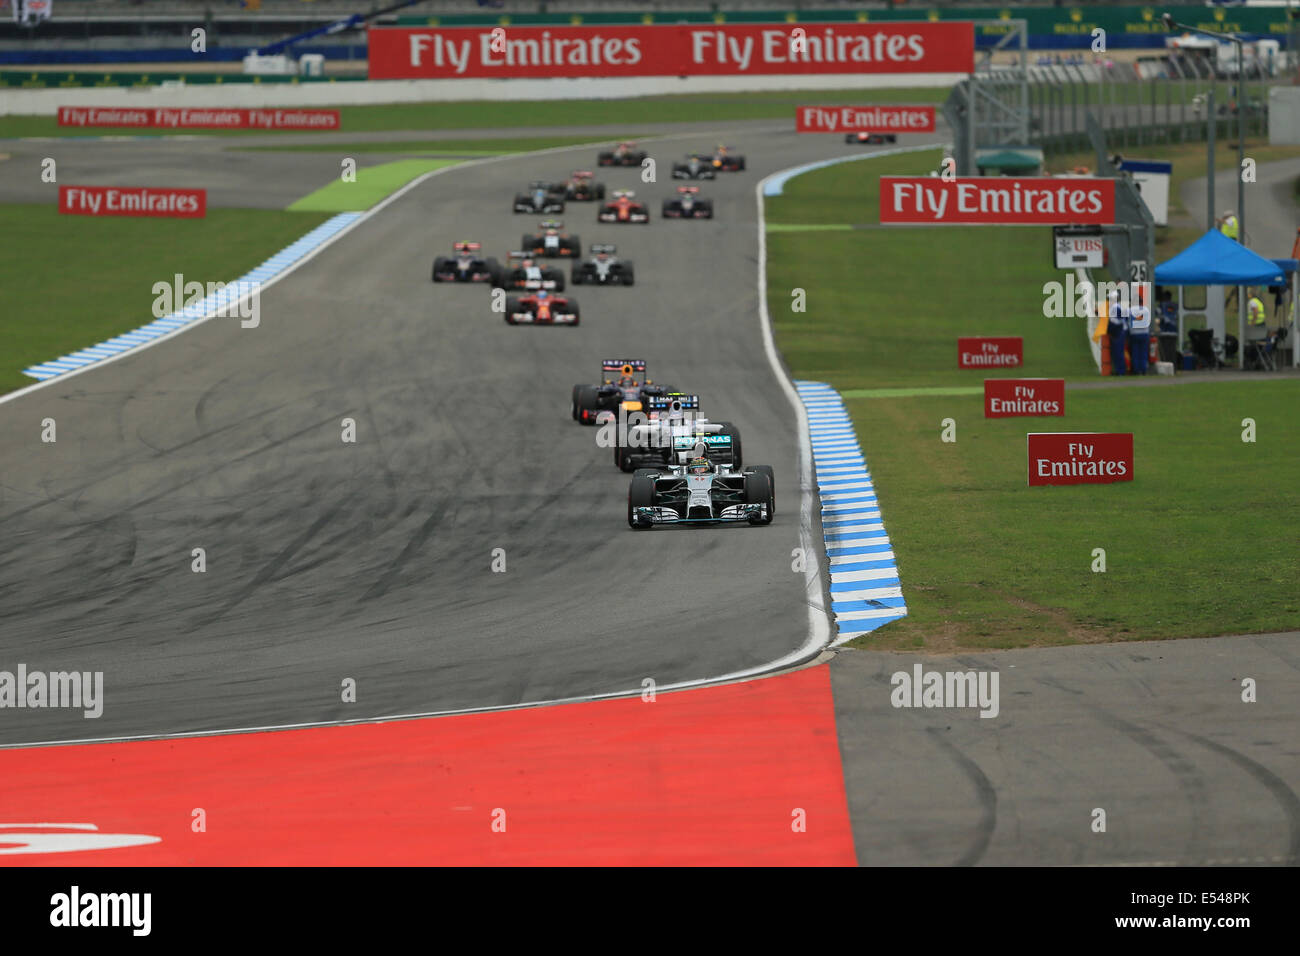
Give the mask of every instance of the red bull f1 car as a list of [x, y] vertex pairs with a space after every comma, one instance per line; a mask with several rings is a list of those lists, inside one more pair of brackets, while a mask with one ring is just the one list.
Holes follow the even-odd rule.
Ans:
[[597, 217], [598, 222], [611, 223], [639, 223], [644, 224], [649, 222], [648, 207], [643, 203], [634, 199], [635, 194], [629, 190], [615, 191], [613, 200], [604, 203], [600, 206]]
[[572, 418], [581, 424], [590, 425], [600, 424], [641, 411], [649, 401], [661, 397], [670, 391], [669, 386], [657, 385], [647, 378], [647, 366], [645, 360], [629, 359], [610, 359], [602, 361], [602, 382], [598, 385], [574, 384], [572, 396]]
[[432, 282], [494, 282], [500, 267], [496, 259], [481, 256], [481, 243], [470, 241], [461, 241], [454, 244], [453, 249], [454, 255], [449, 257], [440, 256], [435, 258], [432, 269]]
[[747, 167], [744, 155], [736, 154], [732, 148], [724, 145], [719, 145], [712, 158], [712, 163], [715, 169], [722, 171], [742, 171]]
[[578, 325], [580, 318], [578, 302], [562, 295], [554, 295], [544, 290], [532, 294], [520, 297], [509, 296], [506, 301], [505, 321], [512, 325], [521, 324]]

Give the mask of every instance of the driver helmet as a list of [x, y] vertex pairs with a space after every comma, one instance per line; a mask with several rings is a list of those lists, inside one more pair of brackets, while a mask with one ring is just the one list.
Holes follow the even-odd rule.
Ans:
[[713, 469], [712, 465], [707, 457], [693, 457], [687, 462], [686, 470], [688, 475], [703, 475], [712, 473]]

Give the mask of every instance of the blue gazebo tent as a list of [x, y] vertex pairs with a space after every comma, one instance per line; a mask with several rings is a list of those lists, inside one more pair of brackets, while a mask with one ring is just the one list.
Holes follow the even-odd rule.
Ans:
[[1285, 283], [1285, 277], [1278, 264], [1257, 254], [1216, 230], [1210, 230], [1189, 247], [1167, 261], [1156, 266], [1155, 283], [1162, 285], [1215, 285], [1232, 286], [1255, 285], [1271, 286]]
[[[1288, 269], [1286, 264], [1295, 260], [1268, 260], [1216, 230], [1209, 230], [1193, 244], [1172, 258], [1156, 266], [1154, 278], [1156, 284], [1174, 286], [1274, 286], [1291, 284], [1295, 266]], [[1244, 342], [1245, 328], [1239, 312], [1238, 325], [1238, 338]], [[1179, 340], [1183, 337], [1182, 317], [1184, 309], [1179, 309]], [[1224, 317], [1220, 314], [1214, 321], [1222, 324]], [[1209, 324], [1212, 310], [1207, 310], [1207, 320]], [[1244, 362], [1244, 347], [1239, 361]]]

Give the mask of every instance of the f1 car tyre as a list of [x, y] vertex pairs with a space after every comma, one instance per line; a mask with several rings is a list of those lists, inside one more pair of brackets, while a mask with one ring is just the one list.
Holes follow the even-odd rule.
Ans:
[[635, 530], [639, 530], [651, 527], [651, 524], [642, 524], [633, 518], [633, 509], [637, 507], [649, 507], [653, 505], [654, 479], [648, 476], [639, 475], [633, 477], [629, 487], [628, 500], [628, 525]]
[[623, 284], [626, 286], [632, 286], [634, 283], [634, 271], [633, 267], [629, 262], [623, 265]]
[[593, 385], [575, 385], [574, 390], [572, 415], [575, 421], [583, 422], [581, 414], [584, 409], [589, 409], [592, 413], [584, 423], [594, 425], [598, 399], [598, 387]]
[[729, 422], [719, 422], [720, 433], [730, 435], [732, 439], [731, 445], [733, 456], [732, 465], [735, 469], [739, 470], [743, 469], [743, 459], [741, 435], [740, 430], [733, 424]]
[[767, 476], [761, 472], [755, 471], [745, 475], [745, 494], [747, 503], [765, 503], [768, 507], [767, 518], [750, 517], [750, 523], [754, 525], [771, 523], [774, 507], [774, 496], [771, 485]]
[[614, 460], [617, 467], [626, 474], [634, 471], [633, 461], [626, 448], [616, 440], [614, 448]]
[[750, 471], [754, 473], [763, 474], [767, 477], [771, 494], [771, 500], [769, 504], [769, 514], [774, 516], [775, 510], [774, 504], [775, 494], [775, 484], [774, 471], [770, 465], [760, 465], [751, 467]]
[[432, 268], [432, 281], [437, 282], [443, 281], [439, 277], [439, 273], [444, 266], [447, 260], [443, 257], [439, 257], [435, 259]]

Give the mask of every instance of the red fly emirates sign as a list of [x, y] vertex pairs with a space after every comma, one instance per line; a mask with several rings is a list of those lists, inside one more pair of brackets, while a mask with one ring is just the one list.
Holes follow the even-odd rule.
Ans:
[[377, 27], [368, 31], [369, 79], [395, 79], [484, 77], [503, 78], [688, 76], [788, 74], [848, 74], [968, 73], [974, 70], [974, 36], [971, 22], [896, 22], [807, 25], [630, 25], [531, 27]]
[[833, 106], [800, 106], [796, 108], [796, 131], [802, 133], [842, 133], [846, 132], [887, 133], [911, 133], [934, 132], [936, 111], [934, 106]]
[[880, 177], [880, 222], [914, 224], [1109, 224], [1114, 222], [1114, 180], [1101, 178], [1038, 177], [1034, 178], [984, 177], [945, 179], [939, 177]]
[[1023, 365], [1023, 337], [958, 337], [959, 368], [1002, 368], [1019, 367]]
[[263, 129], [336, 130], [340, 128], [340, 112], [336, 110], [304, 109], [255, 109], [59, 107], [58, 120], [59, 126], [200, 129]]
[[59, 186], [59, 212], [65, 214], [96, 216], [117, 216], [191, 218], [203, 218], [206, 213], [206, 190], [138, 187]]
[[1065, 401], [1065, 379], [1024, 378], [1018, 379], [986, 379], [984, 383], [985, 418], [1025, 416], [1063, 416]]
[[1110, 483], [1133, 480], [1134, 468], [1133, 433], [1032, 433], [1027, 435], [1029, 485], [1066, 485], [1092, 483]]

